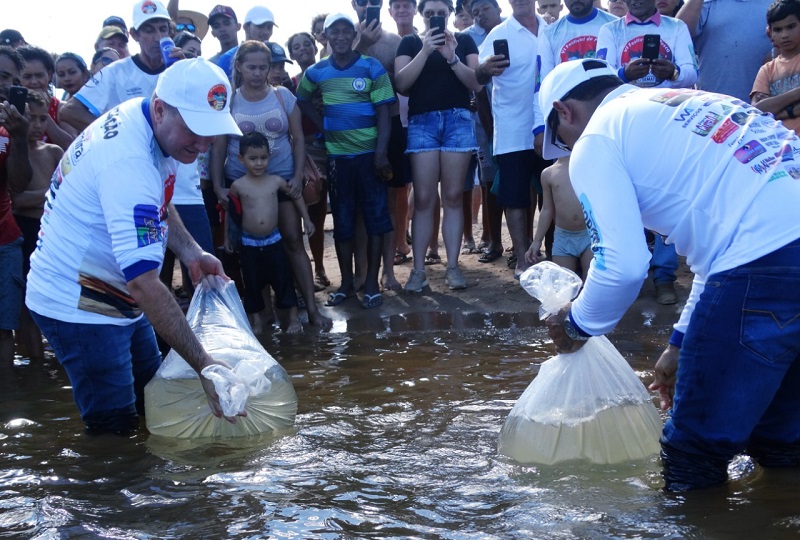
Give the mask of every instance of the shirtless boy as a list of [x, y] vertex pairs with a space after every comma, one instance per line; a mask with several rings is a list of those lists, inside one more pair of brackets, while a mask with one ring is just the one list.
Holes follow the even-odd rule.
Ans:
[[[63, 150], [59, 146], [41, 141], [47, 127], [49, 118], [48, 105], [39, 92], [29, 92], [27, 100], [28, 105], [26, 116], [29, 122], [27, 139], [29, 157], [33, 173], [32, 178], [25, 190], [19, 193], [12, 193], [12, 210], [16, 221], [23, 234], [23, 269], [26, 277], [30, 266], [30, 258], [36, 246], [40, 223], [43, 212], [46, 192], [49, 188], [51, 177], [63, 154]], [[43, 359], [43, 343], [41, 334], [23, 305], [17, 341], [22, 353], [32, 359]]]
[[[284, 250], [278, 228], [278, 191], [290, 194], [288, 183], [279, 176], [266, 174], [269, 158], [268, 140], [262, 133], [253, 131], [241, 137], [239, 159], [247, 170], [247, 174], [234, 181], [228, 194], [230, 212], [225, 224], [225, 250], [230, 253], [234, 249], [228, 233], [231, 219], [241, 218], [241, 244], [240, 253], [242, 273], [244, 284], [244, 308], [250, 319], [253, 332], [259, 335], [263, 330], [262, 311], [266, 308], [262, 293], [263, 288], [270, 284], [275, 294], [275, 305], [282, 330], [287, 333], [298, 333], [302, 331], [302, 325], [298, 317], [297, 298], [292, 277], [290, 262]], [[302, 196], [293, 200], [304, 222], [306, 236], [313, 234], [314, 229]]]
[[555, 220], [555, 232], [552, 251], [553, 263], [577, 272], [579, 262], [582, 270], [582, 277], [585, 282], [593, 254], [591, 250], [591, 241], [583, 215], [583, 210], [575, 194], [569, 178], [569, 158], [560, 158], [554, 164], [543, 171], [541, 177], [543, 192], [543, 203], [533, 241], [525, 256], [527, 262], [533, 264], [543, 260], [540, 250], [543, 239], [554, 218]]

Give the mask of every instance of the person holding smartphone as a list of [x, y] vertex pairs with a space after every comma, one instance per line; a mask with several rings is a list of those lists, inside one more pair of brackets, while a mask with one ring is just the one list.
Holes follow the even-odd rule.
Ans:
[[450, 289], [465, 289], [467, 284], [457, 265], [463, 228], [462, 196], [466, 171], [472, 154], [477, 148], [473, 121], [469, 110], [470, 92], [482, 90], [474, 72], [478, 64], [478, 50], [472, 38], [463, 34], [454, 34], [446, 28], [446, 22], [454, 10], [451, 0], [422, 0], [417, 9], [423, 18], [425, 29], [420, 35], [405, 36], [400, 43], [395, 61], [395, 83], [397, 91], [409, 95], [409, 119], [407, 152], [411, 159], [415, 206], [412, 225], [412, 244], [414, 268], [405, 287], [406, 291], [420, 292], [427, 284], [424, 262], [425, 250], [433, 231], [436, 196], [441, 182], [441, 198], [444, 211], [442, 228], [447, 257], [446, 283]]

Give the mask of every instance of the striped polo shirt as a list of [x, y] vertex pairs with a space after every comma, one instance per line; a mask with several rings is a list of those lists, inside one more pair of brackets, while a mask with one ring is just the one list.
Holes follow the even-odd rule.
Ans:
[[388, 74], [378, 60], [367, 56], [361, 55], [354, 58], [351, 64], [344, 67], [337, 66], [329, 56], [307, 69], [297, 89], [297, 98], [301, 101], [310, 101], [317, 90], [321, 91], [323, 102], [324, 129], [327, 150], [330, 157], [345, 157], [359, 155], [375, 151], [377, 142], [377, 127], [375, 106], [393, 103], [396, 99]]

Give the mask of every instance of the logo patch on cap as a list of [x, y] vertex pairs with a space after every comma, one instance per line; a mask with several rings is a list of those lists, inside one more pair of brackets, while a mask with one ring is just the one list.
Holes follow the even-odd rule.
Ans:
[[146, 14], [150, 14], [155, 12], [157, 11], [157, 7], [155, 3], [151, 1], [147, 0], [149, 1], [144, 2], [141, 7], [141, 11]]
[[223, 111], [227, 103], [228, 94], [225, 85], [221, 84], [217, 84], [210, 89], [208, 93], [208, 102], [211, 107], [217, 111]]

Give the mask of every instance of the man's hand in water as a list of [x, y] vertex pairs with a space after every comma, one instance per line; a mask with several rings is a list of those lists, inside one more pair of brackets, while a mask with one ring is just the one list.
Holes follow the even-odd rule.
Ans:
[[661, 355], [654, 368], [655, 376], [654, 382], [649, 387], [650, 390], [658, 390], [660, 397], [660, 405], [662, 410], [667, 410], [671, 408], [673, 404], [674, 390], [680, 349], [672, 345], [668, 345]]

